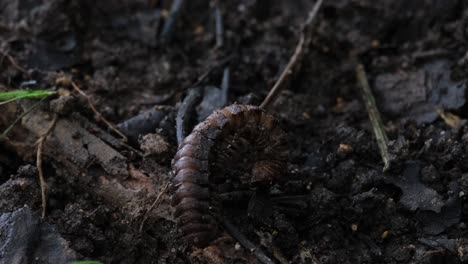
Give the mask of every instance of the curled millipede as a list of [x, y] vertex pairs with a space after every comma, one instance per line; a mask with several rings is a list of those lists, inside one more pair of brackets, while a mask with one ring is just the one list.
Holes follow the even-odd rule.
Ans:
[[238, 175], [238, 182], [253, 187], [263, 188], [281, 180], [286, 172], [288, 153], [286, 134], [279, 126], [275, 118], [256, 106], [234, 104], [211, 114], [206, 120], [195, 127], [190, 135], [186, 137], [180, 146], [173, 162], [173, 168], [175, 175], [172, 181], [172, 205], [175, 209], [174, 215], [177, 220], [179, 228], [186, 242], [197, 247], [202, 247], [206, 246], [219, 235], [218, 218], [221, 209], [216, 197], [218, 192], [217, 185], [224, 181], [231, 182], [233, 177], [228, 171], [237, 166], [245, 171], [244, 175]]

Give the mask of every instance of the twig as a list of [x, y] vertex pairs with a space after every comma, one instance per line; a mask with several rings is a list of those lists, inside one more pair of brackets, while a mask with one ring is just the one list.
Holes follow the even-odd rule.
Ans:
[[[215, 18], [216, 40], [216, 47], [219, 48], [219, 49], [223, 47], [224, 43], [224, 27], [222, 14], [220, 5], [221, 5], [219, 0], [215, 0]], [[223, 106], [227, 103], [229, 86], [230, 76], [230, 71], [229, 66], [225, 66], [223, 73], [223, 77], [221, 85], [222, 96], [221, 101]]]
[[172, 39], [174, 28], [175, 23], [179, 15], [181, 10], [184, 3], [184, 0], [174, 0], [172, 3], [170, 11], [167, 19], [164, 25], [160, 36], [161, 42], [166, 43], [170, 41]]
[[10, 124], [3, 132], [0, 136], [0, 140], [5, 139], [11, 130], [22, 118], [28, 114], [33, 110], [39, 106], [41, 102], [42, 102], [48, 97], [44, 97], [27, 109]]
[[37, 166], [40, 185], [41, 193], [42, 206], [41, 217], [43, 219], [45, 218], [46, 208], [46, 184], [43, 173], [42, 164], [42, 152], [44, 143], [46, 139], [49, 134], [53, 129], [57, 121], [59, 115], [55, 115], [53, 119], [45, 133], [41, 136], [40, 137], [36, 143], [37, 143], [37, 155], [36, 164]]
[[141, 223], [139, 228], [139, 232], [141, 233], [143, 229], [144, 225], [148, 218], [149, 213], [153, 210], [155, 206], [160, 200], [162, 196], [167, 190], [170, 183], [171, 182], [167, 182], [161, 191], [160, 191], [155, 200], [146, 213], [145, 212], [144, 218]]
[[442, 49], [433, 49], [435, 50], [431, 50], [415, 52], [411, 55], [411, 59], [415, 61], [421, 60], [425, 60], [432, 59], [436, 57], [440, 57], [449, 55], [452, 53], [448, 50]]
[[215, 12], [215, 20], [216, 40], [216, 46], [217, 48], [221, 48], [223, 46], [224, 42], [223, 35], [224, 35], [224, 31], [222, 15], [219, 1], [216, 1]]
[[283, 90], [285, 86], [283, 85], [287, 79], [293, 72], [292, 68], [295, 66], [298, 61], [299, 57], [303, 54], [304, 35], [302, 33], [299, 40], [299, 42], [297, 45], [294, 53], [283, 72], [281, 74], [279, 78], [272, 88], [267, 96], [260, 106], [260, 108], [264, 108], [265, 109], [269, 107], [275, 100], [279, 94], [281, 90]]
[[383, 172], [387, 171], [390, 167], [390, 156], [388, 152], [388, 140], [380, 114], [376, 105], [374, 97], [370, 89], [366, 73], [363, 65], [359, 64], [356, 68], [356, 72], [358, 81], [360, 85], [361, 89], [362, 96], [372, 125], [373, 130], [380, 152], [384, 165]]
[[311, 26], [312, 26], [320, 8], [323, 2], [323, 0], [317, 0], [317, 1], [310, 12], [309, 11], [308, 17], [303, 26], [303, 31], [306, 31], [311, 30]]
[[298, 65], [301, 60], [304, 53], [305, 47], [307, 47], [310, 40], [309, 31], [315, 19], [322, 4], [323, 0], [318, 0], [315, 4], [308, 17], [301, 31], [298, 44], [296, 46], [295, 51], [289, 61], [287, 65], [263, 102], [261, 103], [260, 108], [266, 109], [269, 108], [276, 99], [281, 91], [285, 88], [285, 84], [293, 72], [293, 68]]
[[178, 110], [176, 120], [176, 133], [179, 146], [183, 141], [188, 131], [187, 127], [189, 126], [189, 120], [190, 122], [189, 114], [195, 110], [196, 105], [200, 100], [202, 95], [199, 86], [190, 90], [189, 91], [186, 97], [185, 97]]
[[228, 233], [233, 237], [245, 248], [253, 254], [257, 259], [259, 261], [264, 264], [272, 264], [276, 263], [263, 253], [261, 249], [256, 246], [249, 240], [231, 223], [226, 219], [223, 219], [223, 224]]
[[112, 124], [106, 119], [102, 116], [102, 115], [96, 108], [93, 102], [92, 98], [79, 88], [79, 86], [73, 81], [70, 82], [74, 90], [78, 92], [78, 93], [86, 98], [89, 106], [94, 113], [97, 121], [101, 121], [110, 129], [120, 136], [124, 142], [127, 142], [127, 137], [121, 132]]
[[227, 104], [228, 99], [228, 95], [230, 78], [230, 68], [227, 66], [226, 66], [223, 73], [223, 77], [221, 85], [222, 97], [220, 100], [222, 102], [223, 106]]

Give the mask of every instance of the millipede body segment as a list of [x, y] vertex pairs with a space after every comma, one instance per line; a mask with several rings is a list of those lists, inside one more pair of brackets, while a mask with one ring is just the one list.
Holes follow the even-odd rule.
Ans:
[[[190, 135], [185, 138], [173, 160], [173, 168], [175, 175], [172, 181], [172, 202], [179, 228], [184, 238], [189, 244], [199, 247], [206, 246], [219, 235], [218, 219], [221, 209], [216, 199], [217, 191], [217, 184], [223, 181], [230, 181], [228, 173], [222, 173], [239, 164], [247, 164], [241, 166], [249, 177], [239, 175], [238, 180], [244, 184], [253, 187], [267, 186], [282, 179], [286, 172], [288, 152], [286, 135], [279, 126], [275, 118], [256, 106], [234, 104], [211, 114], [206, 120], [195, 127]], [[239, 153], [244, 150], [243, 154]]]

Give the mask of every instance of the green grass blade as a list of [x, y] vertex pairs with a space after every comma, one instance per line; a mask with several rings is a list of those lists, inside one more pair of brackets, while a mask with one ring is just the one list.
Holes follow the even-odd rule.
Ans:
[[1, 92], [0, 93], [0, 105], [2, 105], [17, 100], [26, 98], [35, 99], [47, 97], [56, 93], [55, 91], [47, 90], [13, 90], [15, 91]]

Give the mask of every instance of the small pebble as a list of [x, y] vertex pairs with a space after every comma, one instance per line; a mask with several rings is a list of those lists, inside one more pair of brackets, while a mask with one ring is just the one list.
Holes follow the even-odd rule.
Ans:
[[351, 145], [345, 144], [340, 144], [337, 150], [338, 153], [343, 154], [348, 154], [353, 152], [353, 149]]
[[148, 134], [144, 136], [140, 142], [140, 147], [143, 151], [145, 155], [149, 155], [154, 154], [158, 155], [166, 153], [169, 149], [170, 145], [164, 137], [158, 134]]
[[389, 235], [389, 231], [387, 230], [386, 230], [382, 233], [381, 237], [382, 239], [386, 239]]
[[235, 246], [235, 250], [240, 250], [241, 248], [240, 244], [238, 243], [236, 243]]

